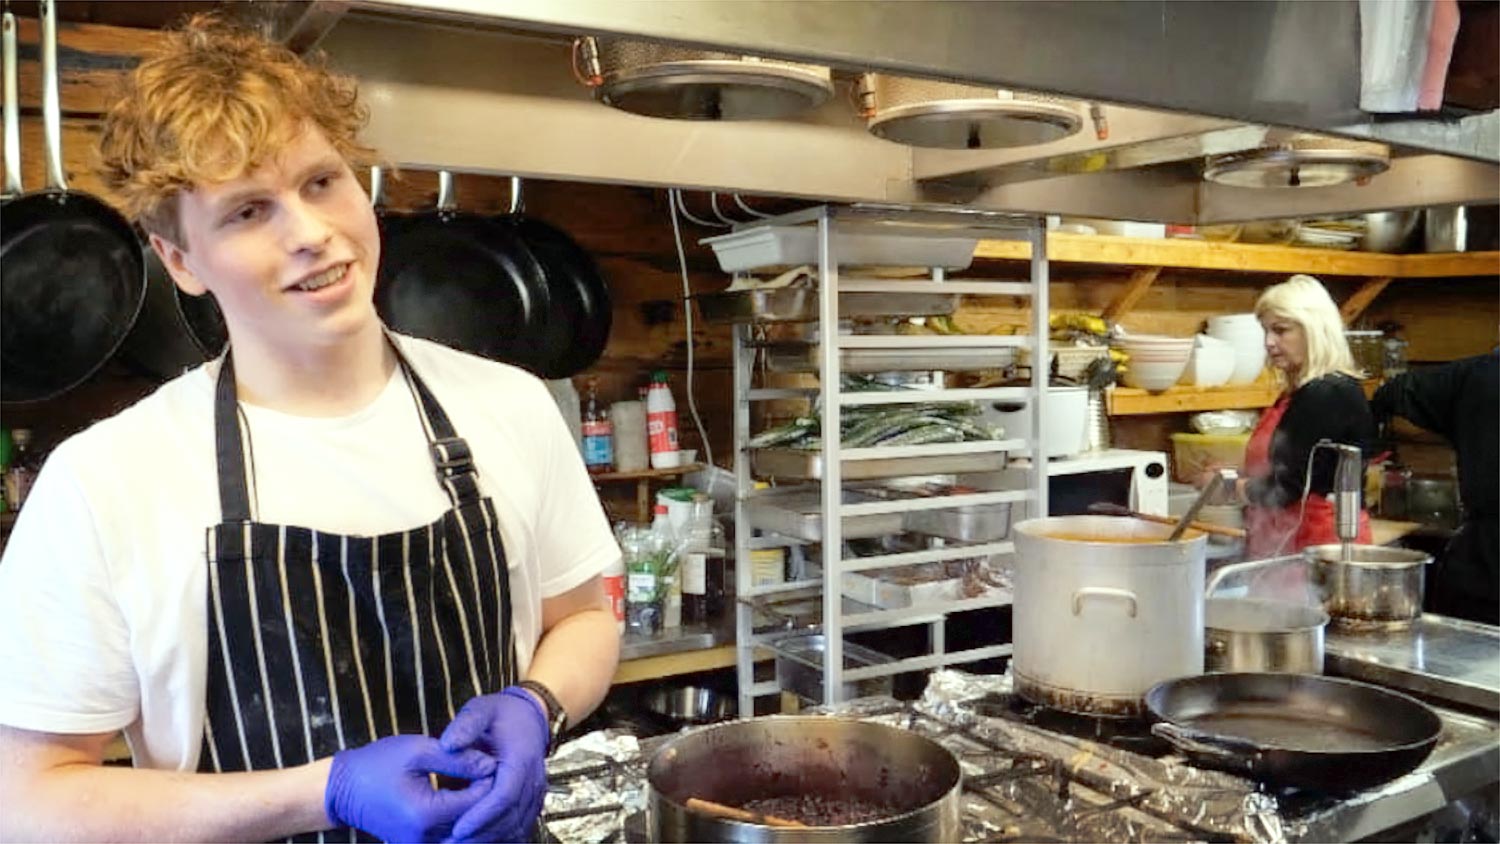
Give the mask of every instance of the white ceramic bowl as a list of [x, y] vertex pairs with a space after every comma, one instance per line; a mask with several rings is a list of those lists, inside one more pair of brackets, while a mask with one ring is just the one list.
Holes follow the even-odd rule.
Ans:
[[1242, 313], [1209, 317], [1208, 324], [1210, 328], [1249, 325], [1259, 326], [1259, 321], [1254, 313]]
[[1239, 385], [1253, 383], [1259, 376], [1265, 365], [1267, 354], [1263, 345], [1257, 345], [1253, 347], [1245, 346], [1236, 346], [1235, 351], [1235, 366], [1227, 382], [1231, 385]]
[[1126, 386], [1139, 388], [1155, 392], [1164, 390], [1174, 385], [1182, 375], [1187, 365], [1187, 357], [1177, 361], [1164, 361], [1138, 360], [1133, 357], [1127, 364], [1123, 377]]
[[1220, 386], [1227, 383], [1234, 372], [1237, 360], [1236, 351], [1230, 344], [1215, 341], [1210, 344], [1200, 344], [1193, 351], [1182, 378], [1184, 384], [1206, 387]]

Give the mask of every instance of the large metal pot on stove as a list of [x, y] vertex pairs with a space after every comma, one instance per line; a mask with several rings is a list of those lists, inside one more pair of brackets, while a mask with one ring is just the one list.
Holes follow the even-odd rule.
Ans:
[[[914, 732], [880, 724], [829, 717], [774, 716], [736, 721], [693, 730], [664, 745], [649, 763], [647, 820], [650, 840], [668, 842], [803, 842], [952, 841], [960, 839], [961, 768], [953, 754], [937, 743]], [[722, 818], [686, 808], [690, 797], [805, 822], [807, 827], [779, 827]], [[835, 824], [844, 817], [874, 814], [874, 819]], [[819, 817], [798, 813], [801, 807]]]
[[1143, 694], [1155, 684], [1170, 678], [1201, 674], [1204, 667], [1203, 595], [1206, 536], [1201, 534], [1167, 542], [1173, 527], [1131, 518], [1103, 516], [1067, 516], [1026, 520], [1016, 527], [1012, 673], [1017, 691], [1028, 700], [1067, 711], [1098, 716], [1139, 717], [1144, 714]]

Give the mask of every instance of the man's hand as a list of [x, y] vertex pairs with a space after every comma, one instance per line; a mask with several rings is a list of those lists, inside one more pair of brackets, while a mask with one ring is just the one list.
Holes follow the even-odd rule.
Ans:
[[451, 837], [452, 841], [527, 841], [533, 824], [540, 813], [546, 792], [545, 758], [550, 738], [547, 714], [544, 705], [524, 689], [512, 686], [497, 693], [475, 697], [466, 703], [440, 738], [442, 748], [453, 752], [477, 750], [492, 755], [496, 761], [493, 784], [487, 793], [454, 824]]
[[[410, 842], [442, 840], [450, 834], [457, 819], [485, 795], [496, 767], [494, 759], [476, 750], [446, 751], [437, 740], [422, 735], [395, 735], [334, 755], [325, 791], [324, 806], [329, 819], [376, 836], [385, 841]], [[473, 781], [462, 790], [434, 790], [429, 773]]]

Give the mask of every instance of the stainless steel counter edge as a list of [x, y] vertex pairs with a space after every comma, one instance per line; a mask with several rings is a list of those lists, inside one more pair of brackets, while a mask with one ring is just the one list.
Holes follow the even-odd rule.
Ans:
[[679, 627], [663, 629], [660, 633], [648, 634], [626, 633], [622, 638], [620, 658], [621, 662], [709, 649], [734, 643], [733, 617], [704, 624], [685, 624]]
[[1296, 827], [1288, 831], [1288, 840], [1314, 842], [1359, 840], [1437, 811], [1457, 799], [1500, 781], [1500, 729], [1494, 721], [1440, 709], [1446, 733], [1458, 728], [1464, 733], [1489, 731], [1490, 739], [1486, 742], [1475, 741], [1476, 735], [1469, 735], [1456, 746], [1439, 746], [1420, 769], [1380, 787], [1356, 794], [1325, 809], [1316, 809], [1291, 821]]

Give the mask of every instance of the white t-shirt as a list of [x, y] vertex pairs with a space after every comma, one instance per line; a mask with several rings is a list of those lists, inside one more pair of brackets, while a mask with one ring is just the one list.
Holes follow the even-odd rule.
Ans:
[[[29, 730], [68, 734], [124, 731], [138, 767], [195, 770], [201, 746], [206, 679], [206, 530], [220, 521], [213, 422], [214, 364], [193, 369], [116, 415], [61, 443], [44, 465], [0, 561], [0, 723]], [[541, 633], [541, 600], [579, 586], [620, 555], [578, 452], [544, 383], [521, 370], [411, 337], [397, 337], [401, 348], [473, 450], [482, 491], [495, 501], [512, 584], [513, 621], [519, 668], [524, 673]], [[252, 516], [256, 521], [294, 525], [347, 535], [391, 534], [434, 522], [452, 506], [435, 475], [414, 398], [398, 368], [380, 396], [360, 411], [339, 418], [306, 418], [243, 404], [253, 453]]]

